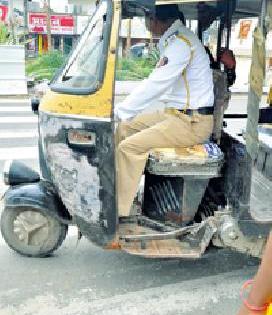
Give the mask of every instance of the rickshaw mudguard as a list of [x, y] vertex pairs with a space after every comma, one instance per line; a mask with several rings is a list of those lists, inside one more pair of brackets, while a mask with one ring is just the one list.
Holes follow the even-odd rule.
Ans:
[[12, 209], [22, 207], [28, 207], [39, 210], [45, 212], [58, 219], [65, 220], [70, 220], [71, 218], [68, 212], [59, 198], [51, 182], [44, 181], [42, 180], [35, 183], [23, 184], [10, 187], [3, 196], [3, 200], [5, 209]]

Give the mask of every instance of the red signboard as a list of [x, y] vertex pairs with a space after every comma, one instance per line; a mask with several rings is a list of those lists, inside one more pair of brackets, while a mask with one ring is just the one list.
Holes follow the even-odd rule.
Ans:
[[[51, 18], [51, 33], [54, 34], [63, 34], [70, 35], [74, 34], [74, 27], [75, 25], [73, 16], [65, 15], [52, 15]], [[46, 15], [43, 13], [29, 13], [29, 31], [33, 33], [38, 33], [42, 34], [47, 32], [47, 26]]]
[[8, 7], [3, 5], [0, 5], [0, 21], [4, 21], [4, 23], [7, 19], [8, 15]]

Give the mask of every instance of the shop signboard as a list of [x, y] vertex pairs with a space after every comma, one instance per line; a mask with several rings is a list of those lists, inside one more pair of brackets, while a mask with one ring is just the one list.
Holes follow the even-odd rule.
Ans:
[[[51, 33], [53, 34], [68, 35], [73, 35], [75, 32], [75, 26], [74, 17], [69, 15], [52, 15], [51, 18]], [[29, 19], [28, 17], [29, 25], [29, 30], [31, 33], [46, 34], [47, 30], [47, 25], [46, 14], [42, 13], [29, 13]]]
[[0, 21], [6, 22], [5, 21], [7, 20], [8, 14], [8, 7], [3, 5], [0, 5]]

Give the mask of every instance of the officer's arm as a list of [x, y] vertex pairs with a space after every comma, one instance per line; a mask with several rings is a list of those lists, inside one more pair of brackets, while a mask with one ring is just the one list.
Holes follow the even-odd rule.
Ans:
[[161, 96], [167, 92], [180, 77], [184, 69], [186, 68], [190, 61], [191, 55], [191, 49], [186, 43], [176, 38], [169, 45], [166, 49], [165, 52], [157, 66], [151, 74], [148, 79], [144, 80], [124, 101], [116, 106], [115, 111], [115, 115], [118, 119], [125, 120], [132, 118], [146, 109], [152, 106]]

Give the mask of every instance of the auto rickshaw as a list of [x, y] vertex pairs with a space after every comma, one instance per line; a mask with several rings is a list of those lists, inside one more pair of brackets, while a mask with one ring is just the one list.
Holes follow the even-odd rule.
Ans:
[[[230, 249], [260, 257], [272, 223], [271, 208], [265, 205], [265, 197], [261, 209], [252, 209], [250, 201], [253, 173], [259, 170], [267, 179], [271, 177], [272, 154], [269, 150], [263, 155], [259, 153], [258, 124], [272, 124], [272, 108], [259, 109], [264, 77], [265, 43], [266, 32], [271, 28], [271, 2], [266, 1], [236, 0], [201, 1], [191, 0], [133, 0], [129, 1], [113, 0], [102, 0], [97, 8], [79, 42], [66, 63], [50, 84], [50, 89], [41, 101], [32, 103], [33, 110], [39, 114], [39, 140], [40, 174], [17, 161], [7, 163], [4, 173], [5, 183], [10, 186], [3, 198], [4, 207], [1, 220], [2, 235], [9, 246], [22, 255], [34, 257], [48, 256], [60, 246], [65, 238], [69, 225], [76, 225], [82, 235], [102, 248], [121, 250], [133, 255], [156, 258], [200, 258], [213, 247]], [[229, 46], [232, 23], [244, 17], [259, 17], [259, 22], [254, 34], [253, 60], [250, 77], [250, 87], [247, 114], [225, 114], [229, 101], [228, 74], [219, 64], [214, 70], [215, 101], [214, 106], [214, 130], [212, 138], [207, 143], [190, 148], [154, 148], [150, 154], [144, 175], [144, 186], [135, 199], [134, 212], [129, 218], [119, 219], [116, 192], [115, 151], [114, 133], [116, 125], [113, 113], [115, 97], [116, 70], [118, 62], [118, 48], [121, 20], [152, 14], [155, 5], [163, 5], [176, 2], [188, 21], [196, 21], [199, 39], [203, 40], [205, 30], [213, 21], [217, 31], [217, 53]], [[247, 130], [243, 133], [233, 133], [225, 128], [229, 119], [248, 119]], [[184, 217], [194, 218], [186, 225], [181, 223]]]

